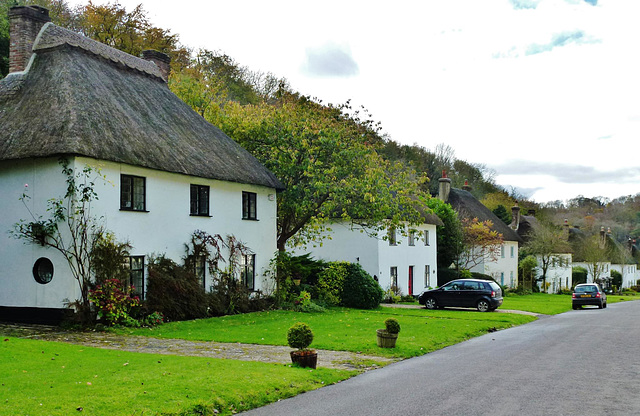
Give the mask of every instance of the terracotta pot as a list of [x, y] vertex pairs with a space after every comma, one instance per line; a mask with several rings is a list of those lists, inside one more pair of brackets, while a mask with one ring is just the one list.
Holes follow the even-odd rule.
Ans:
[[378, 347], [385, 348], [395, 348], [396, 343], [398, 336], [397, 332], [396, 334], [389, 333], [384, 329], [377, 329], [377, 343]]
[[314, 350], [308, 350], [304, 351], [300, 350], [296, 350], [290, 352], [291, 359], [294, 364], [298, 364], [301, 367], [307, 368], [311, 368], [315, 369], [317, 365], [317, 352]]

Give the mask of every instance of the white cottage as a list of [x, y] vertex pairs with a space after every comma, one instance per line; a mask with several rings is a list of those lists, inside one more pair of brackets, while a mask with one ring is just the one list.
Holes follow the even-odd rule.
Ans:
[[[88, 166], [100, 169], [107, 181], [96, 181], [97, 200], [93, 202], [92, 213], [121, 241], [128, 240], [132, 246], [130, 261], [132, 282], [144, 297], [147, 258], [153, 254], [163, 254], [179, 263], [185, 254], [185, 244], [196, 229], [212, 234], [233, 235], [247, 245], [254, 254], [241, 258], [243, 283], [253, 290], [266, 290], [271, 286], [262, 275], [276, 251], [276, 193], [283, 188], [281, 182], [251, 155], [216, 127], [208, 123], [171, 92], [166, 83], [169, 67], [168, 57], [155, 51], [146, 52], [146, 59], [137, 58], [49, 23], [48, 10], [35, 6], [13, 7], [9, 13], [11, 38], [10, 73], [0, 84], [0, 230], [0, 318], [22, 320], [33, 319], [55, 321], [63, 314], [65, 300], [75, 300], [81, 296], [65, 259], [55, 250], [13, 239], [8, 233], [18, 221], [30, 219], [27, 208], [19, 199], [26, 189], [29, 195], [28, 208], [33, 213], [46, 214], [47, 199], [63, 197], [67, 186], [58, 159], [63, 156], [76, 172]], [[201, 276], [204, 288], [211, 286], [211, 278], [204, 269]]]
[[516, 287], [518, 283], [518, 248], [522, 240], [518, 234], [503, 222], [490, 210], [479, 201], [466, 189], [451, 188], [451, 180], [443, 172], [443, 177], [439, 179], [439, 199], [450, 204], [457, 213], [460, 219], [466, 218], [471, 219], [477, 218], [481, 221], [491, 220], [494, 225], [494, 229], [503, 235], [503, 243], [497, 256], [485, 255], [479, 263], [473, 267], [471, 271], [488, 275], [503, 286]]
[[425, 222], [411, 228], [411, 232], [404, 236], [396, 230], [378, 231], [364, 229], [346, 222], [335, 222], [330, 225], [331, 230], [326, 233], [330, 238], [323, 240], [322, 245], [315, 246], [310, 251], [313, 257], [328, 261], [345, 261], [353, 263], [359, 263], [363, 269], [377, 280], [382, 288], [386, 290], [394, 286], [403, 294], [418, 295], [427, 288], [437, 286], [437, 263], [436, 226], [443, 224], [435, 214], [423, 215]]

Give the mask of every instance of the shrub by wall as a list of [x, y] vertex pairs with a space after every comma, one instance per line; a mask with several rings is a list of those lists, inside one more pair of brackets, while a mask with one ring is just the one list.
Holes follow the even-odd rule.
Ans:
[[319, 299], [329, 305], [337, 305], [341, 304], [344, 281], [348, 273], [349, 262], [330, 262], [318, 276], [317, 293]]
[[207, 300], [201, 283], [194, 274], [171, 260], [163, 257], [151, 260], [148, 269], [148, 277], [146, 297], [146, 306], [148, 310], [160, 312], [169, 320], [183, 320], [207, 317]]

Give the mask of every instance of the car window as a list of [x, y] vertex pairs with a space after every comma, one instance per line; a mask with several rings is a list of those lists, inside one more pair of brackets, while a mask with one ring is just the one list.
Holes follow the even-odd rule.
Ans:
[[596, 286], [590, 285], [588, 286], [578, 286], [575, 288], [575, 292], [579, 293], [588, 292], [594, 292], [598, 291]]
[[489, 282], [491, 289], [497, 292], [501, 292], [501, 288], [500, 287], [497, 283], [493, 282]]
[[483, 284], [480, 282], [464, 282], [463, 289], [464, 290], [482, 290], [483, 288]]
[[460, 290], [462, 285], [461, 286], [461, 282], [456, 281], [452, 281], [443, 286], [442, 289], [446, 291], [456, 290]]

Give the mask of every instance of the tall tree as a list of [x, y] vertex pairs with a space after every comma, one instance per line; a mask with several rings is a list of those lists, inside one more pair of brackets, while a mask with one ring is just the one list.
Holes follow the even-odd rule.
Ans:
[[424, 208], [425, 196], [419, 189], [422, 178], [399, 164], [385, 162], [370, 143], [377, 134], [374, 121], [358, 119], [347, 112], [348, 107], [324, 105], [297, 94], [284, 93], [276, 105], [264, 103], [243, 106], [233, 102], [227, 103], [217, 119], [211, 121], [236, 140], [276, 174], [287, 188], [278, 197], [278, 250], [283, 251], [287, 245], [303, 245], [322, 236], [328, 222], [335, 219], [349, 221], [377, 230], [391, 225], [401, 230], [406, 224], [418, 224], [421, 220], [420, 208]]

